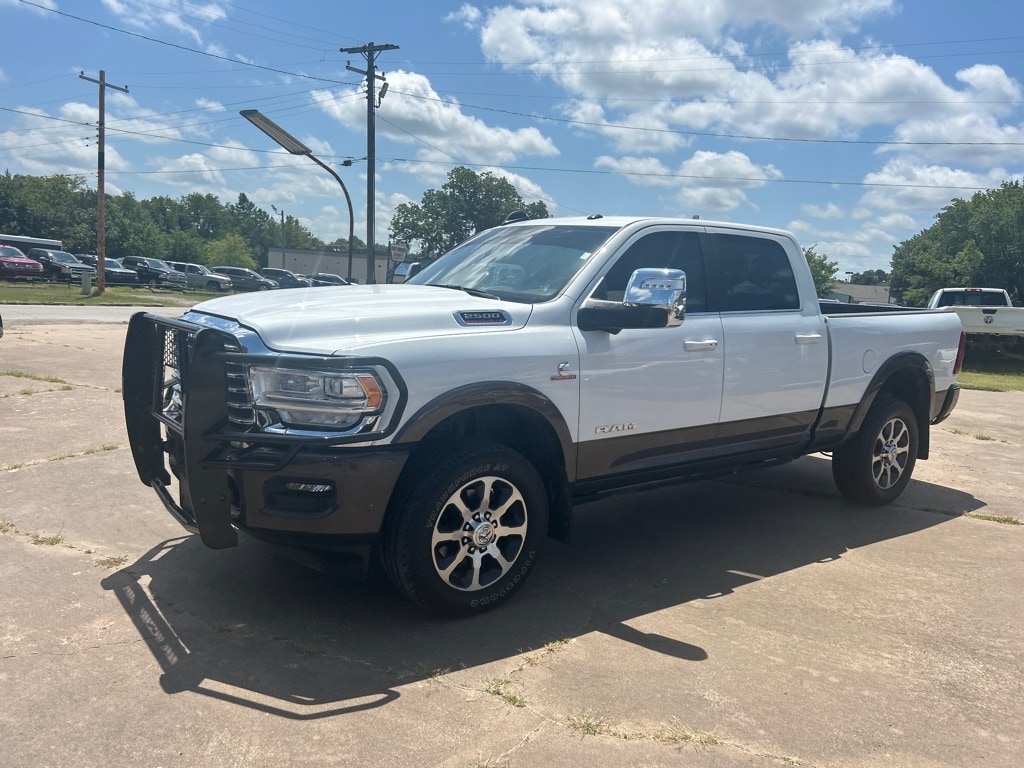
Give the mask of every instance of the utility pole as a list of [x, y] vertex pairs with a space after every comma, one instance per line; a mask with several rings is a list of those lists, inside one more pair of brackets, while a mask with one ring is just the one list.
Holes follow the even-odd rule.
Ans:
[[375, 60], [377, 52], [388, 50], [397, 50], [399, 46], [392, 44], [375, 45], [372, 41], [364, 46], [349, 48], [341, 48], [339, 51], [350, 54], [362, 54], [367, 62], [367, 70], [361, 70], [347, 64], [346, 69], [366, 76], [367, 88], [367, 154], [368, 166], [367, 189], [367, 284], [376, 283], [375, 276], [374, 212], [375, 208], [375, 111], [379, 106], [387, 90], [387, 82], [383, 84], [378, 97], [376, 90], [376, 80], [385, 81], [385, 75], [376, 73]]
[[278, 210], [275, 205], [272, 204], [271, 207], [275, 212], [280, 214], [281, 225], [280, 223], [281, 231], [282, 247], [287, 249], [287, 241], [285, 225], [285, 213], [283, 209], [279, 211]]
[[85, 76], [84, 71], [80, 72], [80, 79], [98, 84], [99, 88], [98, 111], [98, 160], [97, 200], [97, 248], [96, 287], [98, 293], [103, 293], [105, 289], [105, 92], [106, 88], [111, 88], [128, 94], [128, 87], [115, 86], [105, 82], [105, 70], [99, 70], [99, 80]]

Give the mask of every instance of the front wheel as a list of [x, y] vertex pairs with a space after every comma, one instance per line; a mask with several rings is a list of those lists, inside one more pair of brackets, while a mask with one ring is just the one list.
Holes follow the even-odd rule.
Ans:
[[911, 408], [904, 402], [888, 396], [880, 396], [869, 412], [856, 437], [833, 452], [832, 463], [833, 477], [838, 488], [843, 495], [855, 501], [872, 506], [882, 506], [895, 500], [909, 483], [918, 453], [919, 438], [917, 421]]
[[391, 509], [382, 542], [382, 558], [390, 578], [412, 601], [431, 612], [453, 615], [474, 614], [502, 603], [520, 588], [535, 564], [546, 525], [548, 504], [543, 483], [534, 466], [517, 452], [497, 443], [473, 441], [451, 451], [434, 452], [443, 457], [435, 461], [417, 463]]

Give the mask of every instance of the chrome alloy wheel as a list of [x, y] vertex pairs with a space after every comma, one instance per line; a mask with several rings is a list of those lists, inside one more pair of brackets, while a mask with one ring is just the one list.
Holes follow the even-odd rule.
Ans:
[[877, 486], [882, 489], [891, 488], [899, 481], [907, 465], [910, 455], [909, 449], [911, 441], [909, 429], [901, 418], [892, 418], [885, 422], [875, 440], [872, 461], [872, 475]]
[[526, 503], [520, 490], [506, 478], [488, 475], [473, 479], [454, 492], [444, 504], [433, 528], [431, 543], [432, 560], [438, 576], [453, 589], [470, 592], [482, 589], [506, 575], [514, 566], [526, 539], [528, 527], [528, 512]]

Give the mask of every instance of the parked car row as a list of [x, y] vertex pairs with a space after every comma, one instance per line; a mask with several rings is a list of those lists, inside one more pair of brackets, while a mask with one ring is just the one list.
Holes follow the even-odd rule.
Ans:
[[64, 251], [39, 248], [31, 248], [26, 255], [30, 259], [37, 261], [42, 265], [44, 279], [62, 282], [79, 281], [86, 274], [95, 279], [96, 269], [80, 261], [72, 254]]
[[[137, 271], [125, 267], [119, 259], [105, 256], [104, 263], [104, 269], [105, 283], [111, 285], [139, 285], [139, 276]], [[76, 258], [96, 271], [99, 257], [94, 254], [75, 254]]]
[[[222, 292], [231, 290], [250, 291], [349, 284], [348, 280], [332, 273], [297, 274], [289, 270], [277, 268], [263, 268], [258, 272], [243, 267], [227, 266], [208, 267], [198, 264], [135, 256], [119, 258], [104, 257], [104, 280], [107, 285], [140, 285], [178, 290], [189, 288], [214, 292]], [[95, 281], [99, 258], [94, 254], [73, 254], [57, 250], [34, 248], [26, 255], [17, 247], [0, 243], [0, 280], [39, 280], [63, 282], [80, 281], [85, 274]]]
[[187, 287], [215, 292], [230, 290], [233, 286], [232, 280], [227, 276], [212, 272], [204, 265], [172, 261], [167, 263], [176, 271], [183, 274], [186, 281]]
[[17, 247], [0, 244], [0, 279], [11, 280], [39, 280], [44, 279], [44, 271], [43, 266], [40, 262], [27, 258]]

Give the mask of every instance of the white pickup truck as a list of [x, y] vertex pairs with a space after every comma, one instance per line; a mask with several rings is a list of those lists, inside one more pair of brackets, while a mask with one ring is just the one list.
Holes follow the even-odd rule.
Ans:
[[1003, 289], [971, 287], [941, 288], [930, 297], [928, 308], [947, 310], [956, 314], [960, 317], [964, 331], [969, 334], [1024, 336], [1024, 307], [1014, 307], [1008, 292]]
[[363, 567], [378, 556], [394, 583], [418, 605], [438, 613], [470, 614], [499, 604], [519, 589], [537, 561], [545, 537], [567, 540], [584, 501], [603, 494], [785, 462], [813, 452], [831, 452], [834, 478], [841, 493], [863, 504], [886, 505], [905, 489], [917, 460], [929, 456], [929, 426], [946, 418], [958, 400], [956, 378], [964, 348], [959, 318], [946, 312], [820, 304], [802, 250], [785, 231], [700, 220], [595, 217], [520, 221], [478, 233], [401, 284], [306, 288], [219, 298], [199, 304], [177, 320], [139, 313], [130, 322], [123, 363], [123, 398], [132, 451], [141, 481], [154, 488], [168, 511], [212, 549], [236, 545], [238, 530], [281, 545], [339, 552]]

